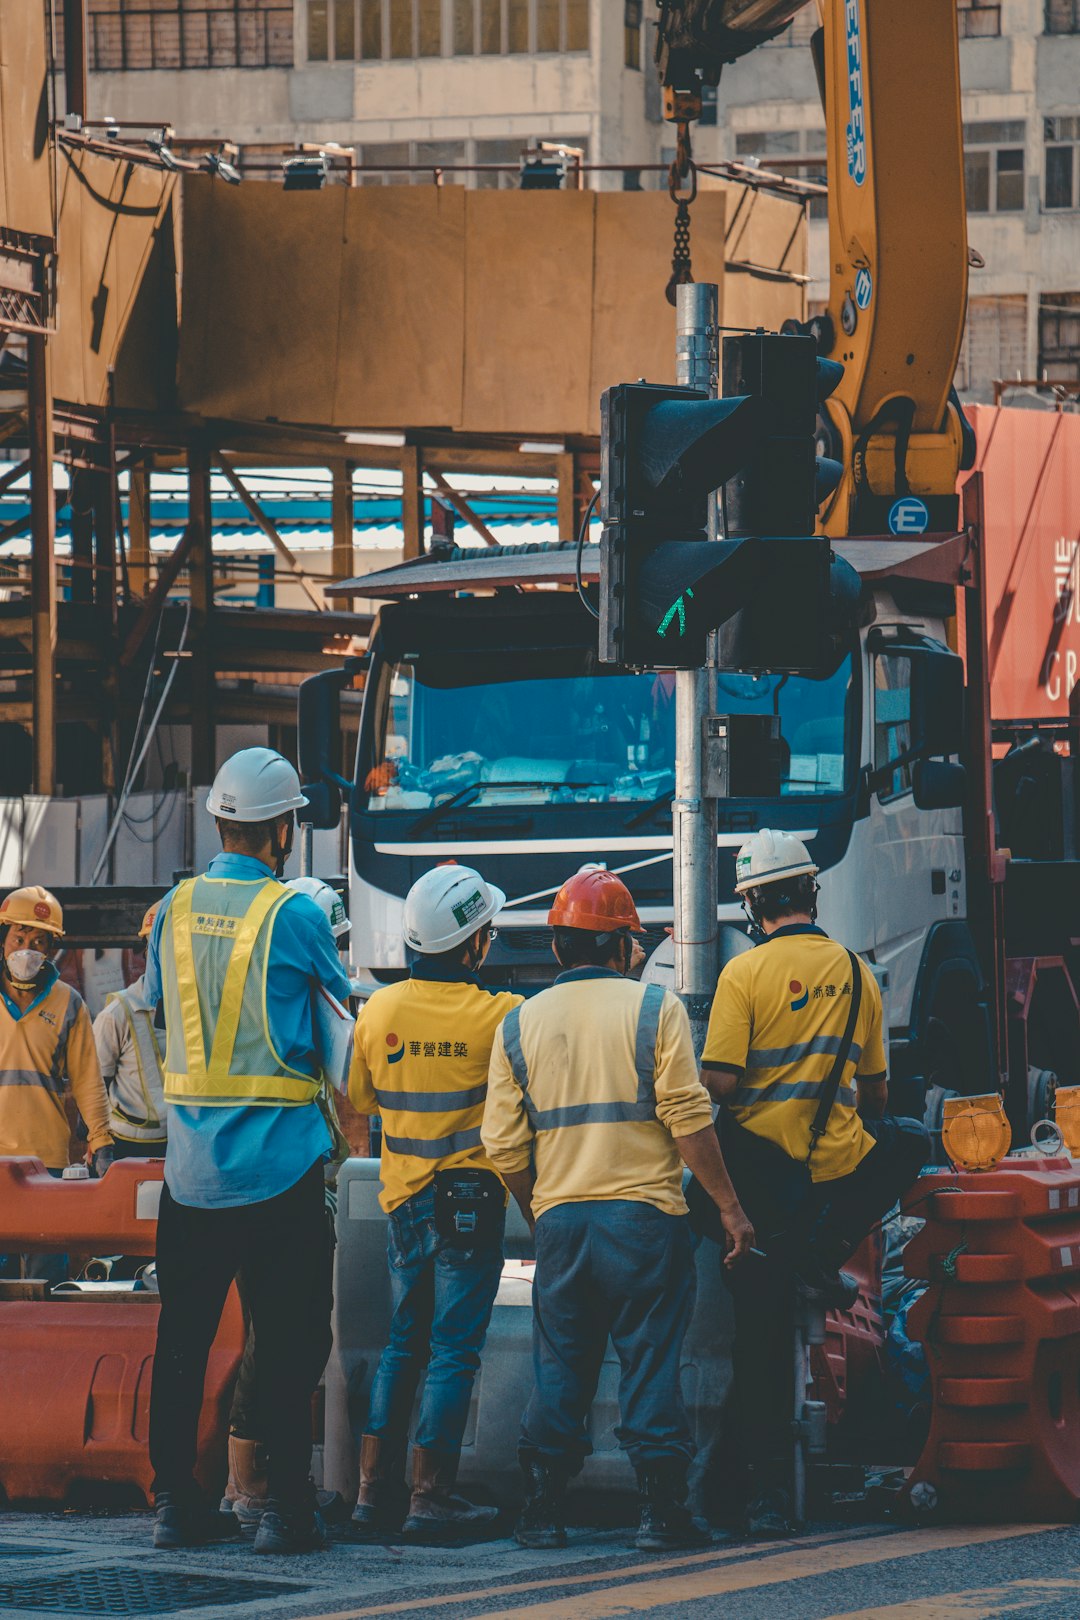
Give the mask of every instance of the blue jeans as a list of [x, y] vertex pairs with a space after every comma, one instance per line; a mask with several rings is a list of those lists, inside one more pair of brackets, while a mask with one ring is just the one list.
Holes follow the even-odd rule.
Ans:
[[431, 1184], [391, 1212], [388, 1221], [388, 1258], [393, 1308], [390, 1334], [373, 1381], [366, 1432], [401, 1444], [407, 1439], [411, 1413], [420, 1377], [426, 1365], [427, 1374], [414, 1441], [417, 1446], [457, 1457], [465, 1429], [473, 1384], [502, 1271], [502, 1232], [497, 1243], [470, 1250], [451, 1249], [437, 1233], [434, 1218], [434, 1188]]
[[680, 1391], [681, 1350], [694, 1305], [696, 1277], [688, 1218], [669, 1215], [643, 1201], [611, 1200], [564, 1203], [546, 1211], [537, 1222], [533, 1337], [534, 1391], [522, 1420], [520, 1451], [557, 1459], [568, 1472], [577, 1474], [592, 1449], [585, 1426], [610, 1334], [621, 1365], [617, 1438], [635, 1466], [663, 1460], [690, 1459], [695, 1450]]

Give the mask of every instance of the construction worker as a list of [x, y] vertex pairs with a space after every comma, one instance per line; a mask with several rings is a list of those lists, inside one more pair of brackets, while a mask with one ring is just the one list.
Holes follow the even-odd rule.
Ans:
[[514, 1534], [524, 1547], [564, 1546], [564, 1494], [591, 1449], [586, 1424], [609, 1334], [621, 1362], [620, 1427], [616, 1432], [637, 1473], [642, 1506], [636, 1546], [651, 1551], [696, 1545], [708, 1539], [686, 1507], [688, 1469], [694, 1447], [680, 1392], [681, 1350], [694, 1303], [695, 1268], [681, 1174], [685, 1162], [714, 1200], [730, 1243], [728, 1264], [740, 1262], [754, 1238], [728, 1179], [713, 1128], [713, 1109], [698, 1076], [687, 1013], [673, 993], [626, 978], [640, 921], [630, 893], [617, 876], [588, 868], [571, 878], [557, 894], [548, 919], [561, 972], [554, 984], [508, 1015], [494, 1041], [482, 1138], [492, 1162], [536, 1232], [533, 1353], [535, 1388], [522, 1422], [518, 1455], [526, 1481], [526, 1501]]
[[0, 1029], [0, 1155], [36, 1155], [48, 1169], [60, 1173], [69, 1162], [70, 1125], [62, 1102], [65, 1076], [88, 1131], [88, 1161], [96, 1174], [103, 1174], [115, 1155], [109, 1127], [109, 1105], [95, 1049], [89, 1012], [77, 990], [60, 980], [54, 961], [63, 933], [63, 913], [52, 893], [37, 885], [15, 889], [0, 904], [0, 947], [2, 954]]
[[161, 1032], [154, 1027], [157, 1009], [145, 1001], [145, 952], [158, 908], [156, 904], [147, 909], [140, 928], [135, 956], [141, 958], [142, 971], [131, 985], [109, 996], [93, 1027], [99, 1062], [110, 1100], [110, 1125], [117, 1157], [163, 1157], [166, 1149], [166, 1133]]
[[388, 1214], [388, 1259], [393, 1307], [390, 1335], [375, 1375], [360, 1456], [360, 1488], [354, 1521], [382, 1528], [401, 1523], [401, 1480], [414, 1397], [424, 1365], [428, 1371], [414, 1438], [407, 1533], [476, 1527], [496, 1517], [496, 1509], [474, 1506], [455, 1493], [454, 1486], [471, 1393], [501, 1273], [506, 1191], [482, 1146], [480, 1133], [491, 1049], [497, 1026], [522, 997], [488, 990], [477, 977], [494, 935], [492, 924], [506, 897], [471, 868], [447, 863], [425, 873], [411, 888], [404, 905], [403, 938], [415, 957], [408, 979], [375, 991], [357, 1018], [349, 1096], [359, 1113], [381, 1113], [383, 1133], [381, 1205]]
[[[236, 1279], [245, 1321], [245, 1344], [230, 1409], [228, 1449], [228, 1480], [219, 1510], [234, 1513], [243, 1526], [257, 1526], [269, 1503], [268, 1455], [264, 1437], [266, 1426], [259, 1416], [255, 1377], [254, 1334], [242, 1270]], [[332, 1151], [324, 1166], [325, 1197], [329, 1216], [328, 1237], [333, 1242], [338, 1169], [351, 1150], [340, 1128], [333, 1092], [324, 1084], [316, 1100], [332, 1137]], [[339, 952], [345, 948], [351, 927], [340, 893], [322, 880], [307, 876], [289, 880], [285, 886], [312, 899], [325, 914]], [[318, 1512], [327, 1524], [349, 1517], [341, 1493], [319, 1490], [316, 1494]]]
[[916, 1176], [930, 1154], [927, 1131], [915, 1120], [885, 1117], [887, 1086], [880, 991], [869, 968], [817, 926], [818, 869], [802, 841], [788, 832], [765, 829], [753, 834], [737, 853], [735, 888], [762, 943], [728, 962], [719, 978], [702, 1058], [702, 1081], [723, 1107], [719, 1127], [725, 1161], [767, 1256], [729, 1279], [737, 1316], [734, 1358], [736, 1409], [751, 1485], [745, 1525], [750, 1534], [772, 1536], [790, 1534], [793, 1388], [793, 1306], [796, 1284], [826, 1305], [851, 1305], [859, 1287], [840, 1267]]
[[211, 1510], [194, 1482], [198, 1423], [207, 1358], [229, 1288], [241, 1269], [255, 1336], [254, 1381], [268, 1449], [269, 1500], [254, 1541], [257, 1553], [300, 1553], [326, 1544], [310, 1479], [311, 1401], [330, 1347], [331, 1265], [322, 1169], [332, 1140], [315, 1100], [321, 1087], [313, 1026], [312, 995], [319, 983], [342, 1000], [350, 991], [325, 915], [314, 902], [277, 881], [292, 846], [296, 810], [306, 803], [294, 767], [269, 748], [250, 748], [231, 757], [219, 771], [206, 801], [224, 846], [205, 875], [180, 883], [162, 902], [151, 938], [144, 994], [149, 1003], [164, 999], [166, 1028], [165, 1097], [169, 1107], [165, 1180], [158, 1220], [157, 1267], [161, 1305], [150, 1405], [150, 1454], [155, 1473], [155, 1547], [204, 1544], [240, 1533], [236, 1516]]

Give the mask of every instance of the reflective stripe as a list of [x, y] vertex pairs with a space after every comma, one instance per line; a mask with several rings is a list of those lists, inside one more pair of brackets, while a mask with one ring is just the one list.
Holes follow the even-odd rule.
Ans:
[[536, 1111], [534, 1128], [539, 1131], [593, 1124], [648, 1122], [655, 1118], [655, 1103], [652, 1099], [643, 1101], [619, 1101], [600, 1103], [587, 1103]]
[[456, 1109], [463, 1109], [483, 1104], [487, 1094], [487, 1081], [466, 1090], [422, 1092], [385, 1090], [375, 1086], [375, 1094], [381, 1108], [433, 1113], [446, 1112]]
[[441, 1138], [425, 1139], [392, 1136], [383, 1132], [383, 1147], [392, 1152], [427, 1159], [437, 1159], [482, 1145], [480, 1126], [472, 1129], [454, 1133]]
[[[760, 1086], [744, 1086], [737, 1089], [732, 1098], [734, 1105], [747, 1106], [764, 1102], [788, 1100], [818, 1100], [824, 1081], [806, 1082], [791, 1082], [773, 1081]], [[856, 1106], [857, 1098], [854, 1088], [841, 1085], [837, 1090], [836, 1101], [851, 1107]]]
[[510, 1010], [502, 1025], [504, 1050], [514, 1078], [520, 1089], [527, 1117], [532, 1128], [537, 1130], [537, 1111], [529, 1094], [529, 1074], [520, 1039], [520, 1005]]
[[58, 1080], [54, 1075], [40, 1072], [36, 1070], [2, 1069], [0, 1073], [0, 1087], [9, 1086], [37, 1086], [53, 1095], [61, 1095], [64, 1089], [62, 1080]]
[[[144, 1109], [143, 1118], [139, 1119], [124, 1109], [120, 1094], [124, 1083], [119, 1066], [108, 1088], [110, 1095], [114, 1134], [120, 1134], [125, 1140], [162, 1141], [165, 1135], [164, 1125], [151, 1098], [148, 1070], [152, 1071], [155, 1091], [163, 1086], [163, 1069], [162, 1056], [149, 1010], [142, 1008], [132, 1008], [126, 992], [118, 992], [106, 998], [108, 1003], [117, 1003], [125, 1017], [130, 1037], [130, 1047], [137, 1068]], [[127, 1129], [116, 1130], [117, 1122]]]
[[[829, 1036], [817, 1036], [805, 1042], [797, 1043], [785, 1048], [752, 1049], [747, 1052], [746, 1068], [777, 1068], [797, 1063], [806, 1058], [818, 1055], [837, 1055], [843, 1043], [842, 1035]], [[862, 1052], [861, 1045], [852, 1044], [849, 1061], [858, 1062]]]
[[646, 985], [639, 1013], [635, 1044], [635, 1063], [638, 1079], [638, 1105], [648, 1105], [650, 1116], [655, 1110], [655, 1084], [656, 1050], [659, 1033], [659, 1024], [666, 991], [661, 986], [651, 983]]
[[64, 1089], [64, 1072], [66, 1067], [68, 1039], [82, 1002], [68, 988], [68, 998], [52, 1053], [48, 1089], [60, 1094]]
[[634, 1101], [587, 1102], [550, 1109], [538, 1109], [529, 1093], [529, 1074], [520, 1039], [520, 1006], [512, 1009], [502, 1024], [504, 1050], [514, 1078], [521, 1090], [527, 1117], [534, 1132], [594, 1124], [649, 1122], [655, 1120], [655, 1067], [660, 1018], [666, 993], [662, 986], [650, 984], [645, 986], [636, 1028], [634, 1061], [637, 1078], [637, 1095]]

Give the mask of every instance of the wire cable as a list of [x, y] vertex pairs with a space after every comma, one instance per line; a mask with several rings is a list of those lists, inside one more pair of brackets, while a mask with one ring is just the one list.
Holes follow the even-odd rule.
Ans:
[[583, 549], [590, 519], [600, 494], [599, 487], [594, 492], [583, 516], [577, 541], [576, 558], [576, 583], [577, 593], [583, 605], [593, 618], [599, 621], [600, 612], [588, 597], [583, 584], [582, 569]]

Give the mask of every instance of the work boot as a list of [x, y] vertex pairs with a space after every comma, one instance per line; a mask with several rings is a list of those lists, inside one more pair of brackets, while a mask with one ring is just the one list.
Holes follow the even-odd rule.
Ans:
[[220, 1505], [220, 1512], [232, 1512], [243, 1527], [248, 1528], [258, 1525], [266, 1506], [268, 1495], [266, 1449], [260, 1442], [230, 1434], [228, 1441], [229, 1478]]
[[198, 1495], [185, 1495], [164, 1491], [155, 1494], [155, 1520], [153, 1530], [153, 1546], [160, 1550], [201, 1546], [238, 1538], [241, 1533], [241, 1524], [231, 1512], [214, 1511]]
[[771, 1487], [761, 1491], [746, 1507], [744, 1515], [744, 1533], [749, 1537], [759, 1539], [782, 1539], [794, 1535], [791, 1498], [788, 1491], [780, 1487]]
[[635, 1541], [637, 1550], [658, 1552], [698, 1547], [709, 1544], [711, 1538], [708, 1532], [696, 1523], [686, 1503], [687, 1494], [686, 1465], [678, 1459], [648, 1462], [636, 1468], [642, 1510]]
[[537, 1549], [554, 1549], [566, 1546], [565, 1509], [566, 1474], [550, 1460], [533, 1455], [519, 1458], [526, 1485], [525, 1501], [514, 1530], [515, 1540], [523, 1547]]
[[316, 1494], [312, 1486], [296, 1503], [286, 1503], [273, 1497], [269, 1498], [259, 1523], [254, 1544], [254, 1552], [261, 1554], [292, 1555], [324, 1550], [329, 1544], [326, 1527], [316, 1507]]
[[400, 1529], [403, 1516], [402, 1447], [379, 1436], [364, 1434], [361, 1439], [359, 1492], [357, 1502], [352, 1514], [352, 1522], [363, 1527], [390, 1530]]
[[412, 1457], [412, 1491], [408, 1515], [402, 1528], [404, 1534], [422, 1534], [443, 1529], [473, 1530], [493, 1522], [497, 1518], [498, 1508], [474, 1505], [454, 1492], [458, 1461], [457, 1457], [414, 1445]]

